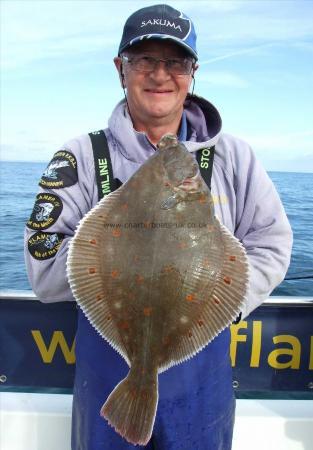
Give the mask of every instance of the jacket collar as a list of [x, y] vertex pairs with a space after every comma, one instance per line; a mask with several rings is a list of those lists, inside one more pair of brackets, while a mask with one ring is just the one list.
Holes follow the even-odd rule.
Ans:
[[[187, 141], [182, 141], [190, 153], [206, 147], [211, 147], [217, 143], [221, 130], [222, 122], [218, 111], [211, 103], [201, 97], [188, 95], [185, 103], [184, 110], [187, 122]], [[110, 130], [119, 150], [125, 158], [131, 161], [141, 163], [154, 154], [155, 150], [155, 146], [151, 143], [144, 132], [137, 132], [133, 127], [132, 120], [127, 110], [125, 100], [121, 100], [117, 105], [113, 111], [108, 123]]]

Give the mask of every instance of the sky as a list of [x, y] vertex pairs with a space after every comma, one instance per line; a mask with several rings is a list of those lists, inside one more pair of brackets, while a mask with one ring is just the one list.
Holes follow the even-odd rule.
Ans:
[[[124, 23], [128, 16], [139, 8], [158, 3], [157, 1], [55, 0], [0, 0], [1, 14], [1, 68], [0, 159], [18, 161], [49, 161], [54, 153], [68, 140], [76, 136], [105, 127], [113, 109], [123, 95], [113, 62], [120, 40]], [[219, 109], [223, 121], [223, 131], [240, 137], [250, 144], [266, 170], [297, 171], [313, 172], [313, 0], [174, 1], [165, 2], [187, 14], [194, 22], [198, 37], [197, 43], [200, 67], [196, 74], [195, 93], [206, 98]]]

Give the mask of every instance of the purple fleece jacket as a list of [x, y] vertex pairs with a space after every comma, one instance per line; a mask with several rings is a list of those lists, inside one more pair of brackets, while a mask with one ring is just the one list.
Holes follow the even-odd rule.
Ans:
[[[186, 101], [185, 109], [188, 126], [188, 140], [184, 143], [190, 152], [215, 145], [215, 153], [211, 189], [215, 206], [215, 213], [220, 220], [243, 244], [247, 251], [250, 267], [250, 280], [246, 304], [242, 313], [244, 318], [265, 300], [276, 286], [283, 280], [289, 264], [292, 244], [292, 232], [281, 202], [272, 182], [248, 145], [243, 141], [221, 132], [221, 120], [218, 112], [213, 105], [203, 99], [199, 102], [196, 97], [191, 101]], [[66, 167], [62, 169], [66, 175], [65, 187], [61, 187], [60, 183], [47, 183], [43, 182], [39, 192], [41, 200], [53, 205], [54, 211], [46, 211], [45, 220], [41, 217], [29, 222], [25, 232], [25, 258], [31, 286], [38, 297], [45, 302], [52, 302], [74, 300], [66, 276], [66, 263], [68, 244], [80, 220], [98, 202], [93, 153], [89, 135], [83, 135], [66, 143], [60, 150], [66, 152], [67, 160], [60, 152], [48, 166], [45, 172], [53, 179], [61, 180], [60, 160]], [[124, 182], [156, 151], [144, 133], [135, 131], [125, 106], [125, 102], [121, 101], [114, 110], [105, 131], [109, 145], [114, 177]], [[43, 207], [37, 204], [32, 216]], [[49, 196], [43, 194], [52, 194], [54, 200], [49, 202]], [[43, 245], [51, 250], [43, 253]]]

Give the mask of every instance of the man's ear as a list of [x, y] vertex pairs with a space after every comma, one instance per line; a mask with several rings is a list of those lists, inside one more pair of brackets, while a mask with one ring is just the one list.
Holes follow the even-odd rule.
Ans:
[[126, 88], [125, 78], [122, 67], [121, 65], [120, 76], [120, 78], [123, 89]]
[[198, 64], [195, 64], [192, 70], [192, 78], [194, 78], [195, 72], [198, 70], [199, 66]]
[[114, 59], [114, 63], [118, 72], [120, 80], [121, 85], [123, 89], [126, 87], [125, 81], [125, 77], [123, 72], [122, 61], [120, 57], [115, 57]]

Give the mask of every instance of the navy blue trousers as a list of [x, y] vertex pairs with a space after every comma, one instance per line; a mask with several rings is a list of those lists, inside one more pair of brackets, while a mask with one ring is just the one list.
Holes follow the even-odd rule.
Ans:
[[79, 312], [76, 342], [76, 371], [74, 387], [72, 425], [72, 450], [127, 450], [144, 448], [150, 450], [230, 450], [231, 446], [234, 420], [235, 402], [232, 384], [232, 373], [229, 354], [230, 332], [226, 330], [197, 355], [189, 360], [164, 372], [159, 375], [159, 403], [152, 438], [145, 447], [131, 445], [116, 433], [99, 414], [101, 407], [110, 393], [119, 381], [127, 375], [129, 369], [126, 363], [94, 329], [88, 322], [83, 313]]

